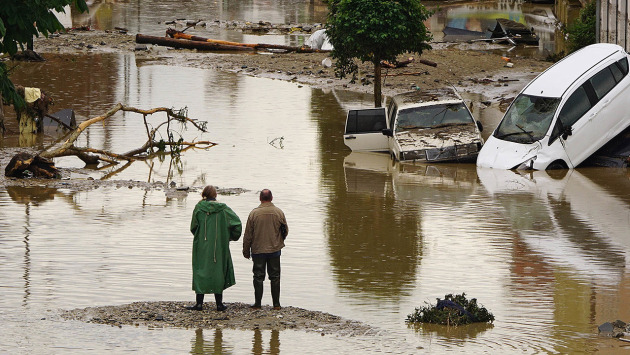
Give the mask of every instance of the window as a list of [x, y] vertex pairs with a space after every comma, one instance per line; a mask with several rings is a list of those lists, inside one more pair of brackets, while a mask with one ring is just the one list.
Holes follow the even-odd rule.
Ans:
[[385, 127], [385, 117], [383, 109], [374, 109], [372, 110], [351, 110], [348, 115], [346, 130], [346, 134], [361, 133], [373, 133], [380, 132], [387, 127]]
[[607, 67], [596, 74], [589, 80], [591, 83], [596, 93], [598, 100], [601, 100], [617, 83], [609, 67]]
[[567, 100], [561, 110], [557, 121], [552, 131], [549, 141], [549, 146], [569, 127], [570, 127], [588, 112], [592, 106], [585, 88], [586, 83], [579, 87]]
[[396, 132], [414, 129], [423, 129], [441, 127], [452, 125], [472, 124], [473, 120], [463, 102], [462, 103], [448, 104], [431, 105], [416, 107], [400, 110], [396, 124]]
[[560, 102], [559, 98], [542, 97], [520, 94], [514, 101], [506, 113], [494, 134], [496, 138], [517, 143], [530, 144], [542, 139], [546, 135], [557, 108]]
[[583, 116], [589, 109], [590, 111], [591, 105], [587, 93], [584, 87], [585, 86], [581, 86], [570, 96], [566, 102], [561, 110], [559, 115], [559, 119], [562, 123], [565, 128], [571, 126]]
[[624, 76], [628, 74], [628, 62], [627, 58], [623, 58], [615, 63], [617, 64], [617, 65], [622, 72]]
[[611, 71], [616, 82], [618, 83], [623, 79], [624, 75], [619, 66], [615, 63], [609, 66], [609, 67]]

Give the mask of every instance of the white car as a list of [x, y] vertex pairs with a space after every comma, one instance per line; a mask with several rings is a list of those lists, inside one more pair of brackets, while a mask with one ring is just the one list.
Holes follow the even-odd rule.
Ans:
[[605, 144], [630, 126], [630, 111], [628, 105], [630, 98], [630, 85], [628, 55], [621, 46], [610, 44], [594, 44], [575, 52], [547, 69], [528, 84], [514, 100], [495, 130], [485, 143], [477, 159], [477, 166], [502, 169], [531, 169], [538, 170], [575, 168]]
[[483, 140], [480, 133], [482, 125], [474, 119], [463, 99], [450, 87], [432, 91], [416, 91], [395, 95], [391, 100], [387, 108], [349, 110], [343, 142], [354, 152], [387, 152], [395, 159], [401, 161], [449, 162], [474, 162], [483, 144]]

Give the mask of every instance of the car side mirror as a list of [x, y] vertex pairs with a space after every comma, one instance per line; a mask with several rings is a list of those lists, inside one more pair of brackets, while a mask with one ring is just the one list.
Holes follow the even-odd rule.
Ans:
[[476, 121], [476, 124], [480, 132], [483, 132], [483, 126], [481, 122], [480, 121]]
[[383, 129], [382, 132], [382, 134], [389, 137], [393, 137], [393, 131], [390, 129]]
[[565, 140], [570, 136], [572, 135], [572, 127], [570, 126], [565, 129], [564, 130], [562, 134], [562, 139]]

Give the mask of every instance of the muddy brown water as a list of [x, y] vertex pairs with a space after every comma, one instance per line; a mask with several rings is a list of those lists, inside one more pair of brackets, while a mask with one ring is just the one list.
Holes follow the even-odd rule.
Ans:
[[[257, 203], [257, 191], [269, 187], [274, 193], [274, 202], [285, 211], [291, 230], [283, 254], [282, 303], [362, 321], [382, 330], [378, 336], [338, 337], [300, 331], [256, 331], [115, 327], [60, 320], [58, 310], [141, 301], [194, 300], [190, 285], [190, 216], [200, 192], [167, 197], [163, 191], [109, 187], [93, 190], [0, 187], [0, 351], [13, 354], [126, 353], [285, 353], [504, 354], [625, 352], [619, 341], [597, 335], [597, 326], [605, 321], [630, 320], [630, 280], [628, 273], [630, 246], [630, 177], [626, 170], [586, 168], [554, 173], [536, 172], [527, 174], [481, 169], [469, 164], [418, 165], [393, 163], [387, 156], [350, 153], [341, 140], [346, 109], [372, 105], [372, 96], [312, 89], [292, 83], [197, 69], [136, 64], [133, 55], [103, 54], [85, 57], [57, 56], [43, 64], [25, 64], [16, 69], [14, 80], [54, 91], [58, 108], [73, 107], [81, 120], [102, 113], [119, 101], [140, 108], [188, 106], [189, 116], [208, 121], [209, 132], [201, 135], [191, 130], [182, 131], [185, 138], [209, 139], [220, 144], [208, 150], [187, 151], [169, 177], [170, 159], [138, 162], [109, 177], [116, 180], [173, 181], [185, 186], [215, 185], [248, 189], [240, 195], [220, 196], [243, 220]], [[416, 308], [448, 293], [463, 293], [475, 298], [496, 316], [495, 324], [450, 328], [439, 326], [408, 327], [403, 320]], [[140, 117], [120, 114], [103, 127], [94, 127], [81, 143], [95, 147], [125, 151], [136, 147], [145, 130]], [[231, 243], [237, 283], [223, 294], [226, 302], [252, 302], [251, 263], [240, 256], [240, 242]], [[501, 112], [491, 108], [480, 116], [489, 133], [500, 118]], [[78, 159], [56, 159], [58, 166], [82, 166]], [[94, 171], [75, 178], [101, 178], [111, 171]], [[3, 139], [2, 146], [14, 146], [20, 143]], [[488, 99], [480, 94], [469, 96], [476, 101]], [[263, 303], [271, 303], [267, 291]]]

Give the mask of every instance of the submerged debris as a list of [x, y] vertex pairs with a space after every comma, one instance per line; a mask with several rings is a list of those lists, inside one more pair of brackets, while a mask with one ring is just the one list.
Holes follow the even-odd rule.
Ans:
[[621, 339], [625, 337], [630, 335], [630, 325], [620, 320], [617, 320], [613, 322], [606, 322], [599, 326], [598, 325], [598, 330], [599, 334], [603, 336], [607, 336]]
[[5, 168], [5, 176], [9, 177], [24, 178], [32, 177], [41, 178], [62, 178], [58, 170], [54, 165], [53, 161], [36, 155], [34, 156], [25, 152], [20, 152], [12, 158]]
[[444, 300], [437, 298], [437, 304], [433, 306], [427, 303], [427, 306], [416, 308], [414, 312], [407, 316], [407, 323], [425, 323], [440, 324], [450, 326], [455, 326], [479, 322], [484, 323], [492, 323], [495, 318], [485, 307], [479, 307], [475, 298], [471, 299], [470, 301], [465, 298], [465, 292], [460, 295], [455, 295], [449, 294], [445, 295]]

